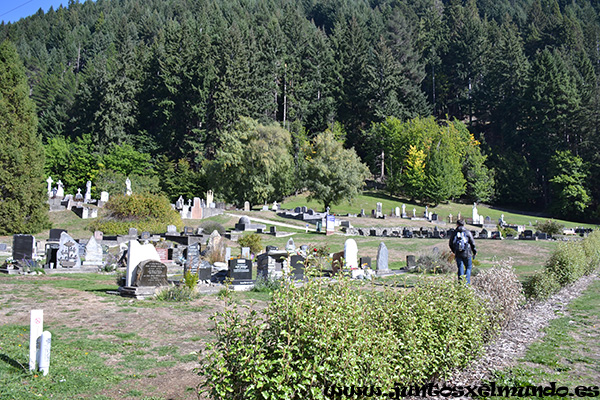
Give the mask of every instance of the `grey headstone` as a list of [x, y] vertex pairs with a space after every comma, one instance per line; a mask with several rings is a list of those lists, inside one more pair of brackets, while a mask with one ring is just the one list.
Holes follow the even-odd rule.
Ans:
[[377, 256], [377, 270], [384, 271], [389, 270], [388, 261], [388, 251], [387, 247], [384, 242], [381, 242], [378, 249]]
[[151, 236], [150, 232], [146, 231], [145, 231], [143, 232], [142, 232], [141, 236], [141, 240], [148, 240], [152, 237]]
[[137, 274], [135, 282], [132, 286], [163, 286], [168, 285], [167, 276], [167, 266], [160, 261], [152, 260], [148, 260], [140, 263], [137, 268]]
[[294, 241], [292, 238], [290, 238], [287, 243], [285, 248], [288, 252], [292, 252], [296, 249]]
[[241, 257], [246, 259], [250, 259], [250, 248], [248, 247], [242, 247], [241, 250]]
[[102, 247], [95, 238], [96, 237], [92, 236], [91, 237], [86, 245], [85, 260], [85, 264], [102, 264], [103, 260], [103, 252]]
[[416, 267], [416, 256], [412, 255], [407, 255], [406, 258], [407, 268], [412, 268]]
[[228, 261], [229, 271], [229, 277], [233, 279], [233, 284], [239, 284], [252, 283], [252, 261], [247, 259], [239, 258], [241, 259], [233, 259]]
[[200, 252], [201, 248], [200, 243], [195, 243], [188, 246], [187, 250], [186, 267], [189, 272], [193, 274], [197, 273], [200, 263]]
[[0, 243], [0, 251], [7, 251], [7, 244], [5, 243]]
[[63, 232], [60, 237], [59, 248], [57, 255], [57, 262], [60, 267], [65, 268], [76, 268], [81, 267], [81, 262], [79, 254], [79, 244], [69, 235], [65, 232]]
[[136, 236], [137, 238], [138, 234], [138, 230], [135, 228], [129, 228], [128, 233], [129, 236]]
[[304, 277], [304, 267], [305, 257], [304, 257], [300, 255], [292, 255], [290, 258], [290, 269], [292, 276], [293, 274], [294, 279], [303, 279]]

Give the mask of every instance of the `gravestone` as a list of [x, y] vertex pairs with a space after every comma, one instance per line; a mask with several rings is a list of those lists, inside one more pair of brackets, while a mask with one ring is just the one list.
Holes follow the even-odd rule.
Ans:
[[226, 247], [225, 252], [225, 261], [228, 262], [231, 258], [231, 249], [230, 247]]
[[407, 217], [406, 210], [406, 205], [404, 204], [402, 204], [402, 208], [401, 215], [402, 218], [406, 218]]
[[110, 197], [108, 192], [104, 191], [102, 191], [100, 195], [100, 201], [104, 203], [108, 202]]
[[35, 244], [35, 239], [32, 235], [20, 234], [13, 235], [12, 258], [16, 261], [28, 260], [32, 260], [34, 252]]
[[66, 268], [77, 268], [81, 267], [81, 261], [79, 255], [79, 244], [69, 235], [65, 232], [62, 232], [60, 237], [59, 248], [57, 255], [57, 263], [59, 267]]
[[275, 235], [277, 234], [277, 230], [275, 225], [271, 226], [270, 227], [270, 233], [271, 235]]
[[379, 202], [377, 203], [376, 204], [376, 218], [382, 218], [383, 216], [382, 205], [383, 204]]
[[141, 236], [141, 240], [148, 240], [152, 237], [151, 236], [150, 232], [146, 231], [145, 231], [143, 232], [142, 232]]
[[210, 263], [208, 261], [202, 260], [199, 267], [197, 272], [199, 280], [200, 281], [209, 281], [211, 280], [212, 272], [212, 267]]
[[170, 260], [173, 260], [169, 258], [169, 250], [171, 249], [165, 248], [156, 248], [156, 251], [159, 257], [159, 261], [166, 263]]
[[225, 252], [224, 244], [222, 236], [215, 230], [210, 234], [208, 241], [206, 252], [206, 256], [211, 259], [219, 261], [224, 260]]
[[278, 250], [278, 247], [276, 246], [271, 245], [267, 245], [265, 249], [265, 252], [268, 253], [271, 251]]
[[371, 268], [371, 257], [361, 257], [359, 260], [359, 264], [360, 268], [366, 269], [367, 268]]
[[137, 237], [138, 235], [138, 230], [135, 228], [129, 228], [128, 232], [128, 236], [133, 237]]
[[305, 259], [306, 258], [300, 255], [292, 255], [290, 258], [290, 265], [291, 275], [292, 275], [294, 279], [303, 279], [304, 277]]
[[228, 261], [229, 269], [229, 276], [233, 281], [233, 285], [239, 285], [252, 284], [252, 261], [247, 259], [239, 258], [241, 259], [233, 259]]
[[200, 243], [195, 243], [188, 246], [187, 250], [186, 267], [186, 272], [189, 272], [193, 274], [197, 274], [200, 263], [200, 255], [201, 247]]
[[433, 213], [431, 215], [431, 220], [434, 221], [438, 221], [438, 215], [439, 214]]
[[103, 240], [103, 233], [104, 232], [96, 230], [98, 231], [94, 231], [94, 238], [99, 242]]
[[7, 244], [5, 243], [0, 243], [0, 252], [6, 252], [7, 250]]
[[127, 252], [127, 263], [126, 282], [126, 286], [132, 286], [135, 276], [137, 276], [137, 267], [142, 261], [152, 260], [160, 262], [160, 257], [157, 252], [155, 247], [151, 244], [142, 245], [136, 240], [130, 240]]
[[406, 258], [407, 269], [412, 269], [416, 267], [416, 256], [412, 255], [407, 255]]
[[167, 228], [167, 235], [175, 236], [179, 236], [179, 232], [177, 231], [177, 227], [174, 225], [168, 225]]
[[244, 211], [249, 212], [251, 210], [250, 203], [247, 201], [245, 201], [244, 204]]
[[193, 205], [191, 209], [191, 219], [202, 219], [202, 215], [203, 213], [201, 203], [201, 199], [198, 197], [194, 197], [193, 201]]
[[291, 238], [290, 238], [287, 243], [285, 247], [285, 250], [289, 252], [294, 252], [296, 249], [296, 247], [293, 239]]
[[167, 266], [161, 262], [154, 260], [147, 260], [141, 262], [137, 267], [136, 277], [133, 286], [139, 287], [150, 286], [164, 286], [168, 285], [167, 276]]
[[387, 247], [384, 242], [381, 242], [378, 249], [377, 254], [377, 271], [387, 271], [389, 270], [388, 259], [388, 251]]
[[86, 184], [86, 191], [84, 197], [84, 202], [89, 203], [91, 200], [91, 187], [92, 185], [91, 181], [87, 181]]
[[399, 207], [395, 207], [394, 217], [395, 215], [395, 217], [399, 217], [401, 216], [400, 212], [400, 208]]
[[102, 247], [98, 242], [94, 236], [91, 237], [86, 245], [85, 260], [83, 263], [84, 266], [95, 266], [99, 267], [103, 266], [103, 251]]
[[49, 241], [56, 241], [56, 242], [60, 241], [60, 237], [62, 232], [67, 232], [67, 230], [61, 229], [50, 229], [48, 242]]
[[342, 263], [343, 258], [344, 256], [344, 252], [342, 251], [340, 252], [334, 253], [332, 257], [332, 267], [333, 273], [335, 273], [339, 271], [344, 267]]
[[249, 247], [242, 247], [241, 250], [241, 257], [246, 259], [250, 259], [251, 254], [250, 249]]
[[347, 239], [344, 246], [344, 256], [346, 267], [352, 269], [358, 268], [358, 260], [357, 258], [358, 254], [358, 250], [356, 242], [354, 239]]
[[179, 211], [182, 210], [185, 204], [185, 201], [183, 197], [181, 195], [175, 203], [175, 209]]
[[190, 236], [194, 235], [194, 229], [192, 227], [186, 226], [185, 225], [183, 235], [186, 236]]

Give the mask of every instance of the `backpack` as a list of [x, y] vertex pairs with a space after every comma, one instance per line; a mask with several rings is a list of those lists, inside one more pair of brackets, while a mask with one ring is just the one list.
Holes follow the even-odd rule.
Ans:
[[453, 241], [453, 245], [456, 252], [464, 252], [467, 248], [468, 243], [466, 233], [462, 231], [458, 231], [454, 237]]

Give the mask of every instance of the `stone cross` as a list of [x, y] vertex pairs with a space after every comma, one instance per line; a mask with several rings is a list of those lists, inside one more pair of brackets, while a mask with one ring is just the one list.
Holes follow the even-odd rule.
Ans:
[[128, 176], [125, 182], [126, 186], [126, 195], [129, 196], [132, 194], [131, 183], [131, 182]]
[[91, 181], [88, 180], [86, 183], [86, 192], [84, 196], [84, 202], [88, 202], [91, 201], [91, 188], [92, 184]]
[[52, 190], [51, 186], [54, 181], [53, 180], [51, 177], [48, 177], [47, 181], [46, 179], [47, 185], [47, 191], [48, 195], [51, 195], [52, 191]]

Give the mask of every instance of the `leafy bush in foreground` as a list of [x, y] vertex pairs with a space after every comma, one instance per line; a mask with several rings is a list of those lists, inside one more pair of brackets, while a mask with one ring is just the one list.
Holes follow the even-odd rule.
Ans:
[[438, 281], [417, 287], [409, 292], [363, 290], [343, 277], [336, 282], [326, 283], [320, 280], [309, 280], [303, 288], [287, 285], [273, 294], [273, 300], [261, 315], [254, 310], [241, 314], [233, 303], [215, 317], [216, 340], [203, 355], [201, 373], [206, 377], [201, 390], [214, 399], [325, 399], [323, 391], [326, 386], [371, 386], [392, 387], [396, 383], [404, 384], [424, 382], [435, 377], [445, 376], [455, 368], [465, 366], [479, 352], [489, 329], [489, 319], [483, 304], [470, 287], [450, 281]]

